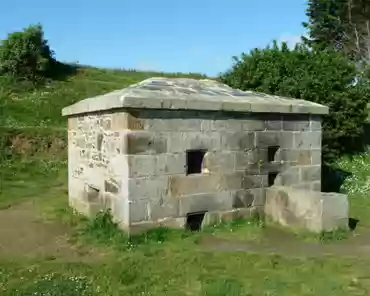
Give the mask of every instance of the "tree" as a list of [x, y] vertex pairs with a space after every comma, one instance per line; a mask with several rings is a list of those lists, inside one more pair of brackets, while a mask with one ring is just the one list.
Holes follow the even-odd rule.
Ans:
[[298, 45], [291, 51], [284, 42], [280, 48], [275, 41], [274, 46], [263, 49], [255, 49], [248, 54], [242, 53], [240, 57], [234, 57], [234, 63], [231, 69], [220, 76], [220, 81], [232, 87], [244, 90], [252, 90], [270, 94], [286, 96], [310, 101], [329, 106], [330, 114], [323, 119], [323, 153], [324, 161], [329, 163], [342, 153], [351, 152], [356, 148], [363, 131], [363, 124], [366, 117], [365, 107], [370, 95], [368, 84], [358, 83], [354, 85], [354, 78], [357, 74], [357, 70], [354, 64], [343, 55], [332, 50], [318, 51], [313, 50], [304, 45]]
[[1, 41], [0, 46], [0, 74], [12, 76], [18, 78], [30, 80], [37, 80], [46, 76], [54, 61], [53, 54], [48, 45], [47, 40], [44, 39], [44, 33], [41, 25], [32, 25], [20, 32], [16, 32], [9, 34], [6, 40]]
[[328, 48], [343, 52], [351, 59], [361, 63], [370, 61], [370, 1], [366, 0], [309, 0], [308, 7], [306, 11], [308, 18], [308, 23], [304, 23], [304, 26], [309, 29], [309, 38], [305, 38], [306, 44], [318, 50], [323, 50]]

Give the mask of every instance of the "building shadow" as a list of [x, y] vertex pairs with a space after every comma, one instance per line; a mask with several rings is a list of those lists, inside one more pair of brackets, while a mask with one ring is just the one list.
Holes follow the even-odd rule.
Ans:
[[322, 189], [321, 187], [322, 192], [333, 192], [340, 193], [341, 188], [345, 180], [352, 175], [352, 173], [342, 170], [338, 168], [334, 168], [329, 166], [323, 165], [322, 168]]

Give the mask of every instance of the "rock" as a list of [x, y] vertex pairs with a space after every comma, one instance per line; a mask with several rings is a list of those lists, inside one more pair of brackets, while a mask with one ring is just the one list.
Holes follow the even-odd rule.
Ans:
[[305, 229], [313, 232], [332, 231], [338, 229], [348, 229], [348, 216], [349, 208], [347, 195], [336, 193], [328, 193], [298, 189], [287, 187], [271, 187], [266, 190], [266, 195], [265, 214], [275, 222], [287, 227]]

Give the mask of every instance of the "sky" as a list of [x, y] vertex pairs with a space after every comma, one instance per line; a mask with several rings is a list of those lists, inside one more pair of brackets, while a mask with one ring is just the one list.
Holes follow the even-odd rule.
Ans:
[[31, 24], [42, 24], [45, 32], [45, 36], [57, 59], [66, 62], [77, 62], [81, 64], [109, 68], [118, 68], [172, 72], [196, 72], [214, 76], [232, 67], [232, 56], [239, 56], [242, 52], [246, 53], [257, 47], [264, 47], [274, 40], [285, 41], [292, 45], [305, 33], [302, 22], [306, 20], [305, 11], [307, 4], [306, 0], [188, 0], [56, 0], [15, 0], [9, 1], [1, 0], [0, 19], [0, 39], [5, 39], [8, 33], [21, 30]]

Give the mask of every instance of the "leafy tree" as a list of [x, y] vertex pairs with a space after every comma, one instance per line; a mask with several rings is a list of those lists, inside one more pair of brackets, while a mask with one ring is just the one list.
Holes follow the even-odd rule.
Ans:
[[230, 70], [222, 74], [219, 79], [232, 87], [244, 90], [252, 90], [277, 95], [282, 95], [314, 102], [329, 106], [330, 114], [323, 119], [323, 156], [325, 162], [330, 162], [341, 153], [353, 151], [357, 146], [363, 131], [363, 123], [366, 117], [365, 107], [370, 95], [368, 85], [361, 83], [354, 84], [354, 78], [357, 74], [357, 68], [345, 56], [334, 51], [315, 51], [304, 45], [297, 45], [295, 49], [290, 50], [285, 42], [280, 48], [275, 41], [274, 46], [263, 49], [254, 49], [248, 54], [242, 53], [240, 57], [234, 57], [234, 64]]
[[366, 0], [309, 0], [306, 12], [309, 21], [303, 25], [309, 29], [309, 38], [305, 38], [305, 43], [314, 48], [322, 50], [329, 48], [345, 53], [350, 58], [358, 62], [370, 62], [370, 1]]
[[53, 54], [44, 38], [44, 33], [41, 25], [32, 25], [20, 32], [16, 32], [9, 34], [6, 40], [1, 41], [0, 46], [0, 74], [12, 76], [18, 78], [35, 81], [46, 76], [54, 61]]

